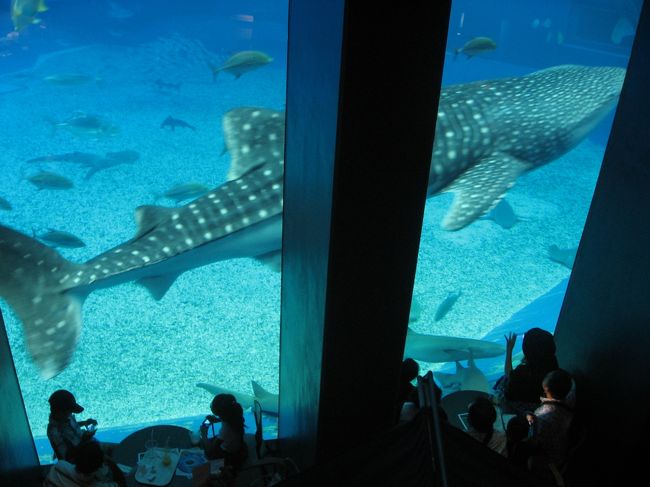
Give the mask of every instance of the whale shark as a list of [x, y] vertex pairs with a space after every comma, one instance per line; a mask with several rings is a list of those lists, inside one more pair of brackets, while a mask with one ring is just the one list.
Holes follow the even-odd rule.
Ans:
[[592, 67], [573, 65], [563, 65], [549, 68], [520, 77], [515, 77], [450, 86], [442, 90], [439, 103], [435, 136], [428, 186], [428, 195], [432, 196], [442, 192], [454, 192], [454, 201], [441, 223], [444, 230], [459, 230], [495, 208], [520, 175], [555, 160], [577, 145], [611, 110], [617, 102], [625, 76], [625, 69], [617, 67]]
[[[86, 297], [95, 290], [135, 281], [146, 287], [155, 299], [161, 299], [179, 275], [188, 270], [222, 260], [240, 257], [253, 257], [277, 269], [281, 253], [285, 116], [283, 112], [259, 107], [240, 107], [227, 112], [223, 118], [224, 140], [231, 162], [226, 181], [205, 195], [179, 208], [143, 206], [136, 209], [137, 232], [133, 238], [81, 264], [70, 262], [53, 249], [11, 228], [0, 226], [0, 293], [22, 321], [27, 347], [43, 378], [51, 378], [64, 369], [71, 360], [81, 328], [81, 308]], [[441, 226], [448, 230], [458, 230], [491, 210], [520, 175], [560, 157], [578, 143], [614, 106], [623, 82], [625, 69], [612, 67], [558, 66], [520, 77], [448, 86], [441, 93], [428, 188], [428, 197], [444, 192], [455, 192], [454, 201]], [[463, 360], [468, 358], [466, 352], [444, 360]]]

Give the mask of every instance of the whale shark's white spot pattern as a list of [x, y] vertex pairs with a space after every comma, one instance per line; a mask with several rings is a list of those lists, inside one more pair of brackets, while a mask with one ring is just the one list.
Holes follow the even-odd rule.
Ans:
[[[621, 68], [570, 66], [559, 66], [521, 77], [471, 83], [442, 90], [438, 112], [428, 191], [429, 196], [446, 190], [458, 192], [460, 186], [452, 184], [473, 167], [487, 160], [493, 165], [482, 169], [486, 180], [478, 187], [462, 186], [462, 201], [452, 207], [456, 221], [450, 222], [448, 213], [444, 225], [446, 229], [457, 229], [473, 221], [494, 206], [512, 184], [517, 175], [521, 172], [551, 161], [575, 145], [615, 102], [620, 91], [625, 71]], [[502, 166], [503, 161], [516, 166], [516, 171]]]

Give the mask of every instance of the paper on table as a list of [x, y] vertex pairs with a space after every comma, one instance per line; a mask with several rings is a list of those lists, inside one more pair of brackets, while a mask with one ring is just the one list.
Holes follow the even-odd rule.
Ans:
[[198, 466], [206, 463], [207, 460], [202, 449], [198, 448], [193, 448], [191, 449], [187, 449], [181, 450], [178, 464], [176, 472], [177, 475], [184, 476], [190, 478], [192, 477], [192, 470]]
[[118, 467], [123, 473], [128, 475], [133, 469], [132, 467], [118, 463], [117, 464]]

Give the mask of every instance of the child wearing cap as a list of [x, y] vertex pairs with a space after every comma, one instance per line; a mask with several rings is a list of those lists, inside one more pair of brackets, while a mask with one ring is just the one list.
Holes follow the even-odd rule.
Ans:
[[55, 454], [58, 459], [70, 461], [74, 448], [84, 441], [90, 440], [94, 437], [95, 431], [82, 431], [81, 426], [97, 425], [97, 421], [93, 419], [89, 419], [77, 422], [74, 415], [83, 412], [84, 408], [77, 404], [75, 397], [71, 392], [62, 389], [54, 392], [49, 399], [50, 407], [51, 411], [47, 428], [47, 435]]

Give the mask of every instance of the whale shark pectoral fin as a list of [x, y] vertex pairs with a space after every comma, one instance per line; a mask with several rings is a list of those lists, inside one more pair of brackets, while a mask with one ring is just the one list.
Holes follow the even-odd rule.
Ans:
[[257, 256], [255, 259], [275, 272], [281, 272], [282, 255], [282, 251], [280, 249], [279, 251], [275, 251], [265, 254]]
[[175, 281], [180, 274], [178, 272], [173, 274], [169, 274], [158, 276], [149, 276], [138, 280], [137, 283], [145, 287], [156, 301], [160, 301]]
[[154, 227], [160, 222], [169, 217], [175, 211], [174, 209], [151, 205], [144, 205], [136, 208], [135, 212], [135, 216], [137, 227], [136, 238], [141, 236]]
[[504, 196], [507, 190], [513, 186], [517, 177], [528, 169], [529, 165], [514, 157], [503, 153], [495, 153], [482, 159], [470, 168], [448, 187], [443, 191], [456, 193], [451, 207], [442, 222], [443, 230], [460, 230], [488, 212], [498, 204]]

